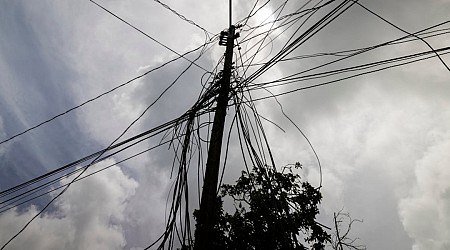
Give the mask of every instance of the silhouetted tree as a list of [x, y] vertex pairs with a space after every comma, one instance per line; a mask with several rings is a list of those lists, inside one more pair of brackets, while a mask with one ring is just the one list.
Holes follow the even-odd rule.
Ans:
[[[279, 249], [324, 249], [325, 243], [330, 240], [330, 236], [314, 218], [319, 213], [318, 206], [322, 198], [320, 191], [301, 179], [299, 175], [292, 172], [293, 168], [301, 168], [301, 164], [297, 163], [292, 165], [284, 167], [281, 172], [277, 171], [272, 167], [268, 166], [258, 168], [254, 167], [251, 172], [243, 171], [240, 177], [234, 185], [223, 185], [219, 196], [217, 200], [216, 221], [212, 239], [215, 249], [233, 250], [238, 249], [246, 250], [251, 249], [261, 250], [266, 249], [274, 250]], [[229, 214], [223, 210], [223, 201], [224, 197], [231, 197], [235, 208], [234, 214]]]

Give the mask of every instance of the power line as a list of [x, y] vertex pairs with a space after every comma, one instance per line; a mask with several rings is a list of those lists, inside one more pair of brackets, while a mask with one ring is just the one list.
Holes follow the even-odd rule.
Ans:
[[449, 72], [450, 70], [449, 66], [448, 66], [434, 49], [427, 41], [422, 38], [403, 29], [389, 21], [373, 11], [369, 9], [365, 6], [358, 2], [355, 3], [375, 16], [379, 18], [390, 25], [403, 32], [411, 36], [413, 36], [425, 43], [436, 55], [438, 58], [446, 68]]
[[[294, 89], [280, 93], [259, 98], [253, 100], [253, 101], [257, 101], [264, 100], [270, 98], [274, 98], [274, 96], [278, 97], [279, 96], [290, 94], [296, 92], [305, 90], [313, 88], [320, 87], [331, 84], [335, 83], [354, 78], [360, 76], [377, 72], [384, 70], [409, 64], [416, 62], [425, 60], [430, 59], [434, 57], [436, 57], [436, 55], [432, 55], [425, 58], [422, 58], [411, 61], [406, 62], [377, 69], [365, 72], [360, 73], [353, 75], [325, 82], [304, 87]], [[445, 54], [449, 54], [450, 52], [445, 52], [447, 53], [442, 53]], [[292, 82], [300, 81], [301, 80], [296, 80]], [[431, 52], [429, 53], [433, 53], [435, 52]]]
[[[370, 50], [373, 46], [361, 48], [354, 49], [344, 50], [332, 52], [320, 52], [312, 54], [308, 54], [295, 56], [290, 57], [279, 60], [279, 62], [286, 62], [296, 60], [300, 60], [318, 57], [330, 56], [339, 57], [351, 56], [352, 54], [367, 50]], [[421, 38], [427, 38], [440, 36], [450, 34], [450, 28], [446, 28], [444, 29], [435, 30], [433, 31], [416, 33], [417, 36], [421, 35]], [[409, 38], [403, 37], [401, 41], [391, 42], [383, 46], [388, 46], [401, 44], [416, 41], [421, 39], [415, 38], [417, 37]], [[237, 67], [248, 67], [261, 66], [265, 64], [263, 63], [245, 64], [245, 61], [242, 65]]]
[[[67, 191], [70, 186], [87, 171], [89, 167], [93, 165], [102, 155], [122, 137], [137, 121], [141, 119], [150, 108], [159, 101], [162, 97], [180, 78], [195, 62], [191, 62], [177, 77], [151, 104], [147, 106], [145, 110], [124, 130], [123, 129], [122, 133], [111, 142], [106, 149], [105, 149], [85, 168], [58, 194], [54, 197], [34, 216], [30, 220], [13, 236], [0, 248], [2, 250], [14, 240], [18, 236], [38, 217], [58, 198]], [[194, 60], [198, 60], [202, 54], [201, 54]]]
[[[78, 165], [91, 159], [98, 156], [100, 153], [110, 151], [114, 149], [120, 149], [96, 161], [97, 162], [104, 160], [128, 148], [155, 136], [166, 131], [170, 129], [177, 124], [187, 119], [187, 115], [185, 114], [177, 118], [165, 123], [155, 127], [137, 135], [113, 145], [108, 148], [105, 148], [92, 154], [58, 168], [40, 176], [27, 181], [13, 187], [7, 189], [0, 192], [0, 198], [11, 194], [41, 181]], [[70, 173], [56, 179], [64, 178], [78, 171], [76, 170]], [[37, 187], [38, 188], [45, 185], [46, 187], [49, 182]], [[132, 142], [132, 144], [126, 145]], [[33, 189], [28, 191], [33, 191], [34, 187]], [[119, 148], [123, 146], [126, 147]]]
[[[248, 39], [249, 35], [253, 33], [257, 29], [251, 29], [252, 31], [244, 37], [240, 43], [244, 43], [256, 37], [261, 35], [265, 35], [265, 37], [276, 30], [285, 26], [289, 24], [289, 26], [283, 30], [277, 35], [272, 39], [275, 40], [283, 34], [303, 17], [308, 14], [310, 14], [296, 30], [283, 48], [285, 47], [298, 31], [301, 28], [305, 25], [306, 21], [310, 18], [320, 9], [331, 3], [333, 1], [330, 1], [322, 5], [319, 5], [321, 1], [309, 9], [304, 10], [304, 8], [312, 1], [310, 0], [304, 4], [295, 11], [297, 12], [301, 12], [305, 11], [306, 13], [304, 15], [297, 17], [292, 21], [288, 20], [293, 16], [289, 16], [286, 18], [276, 18], [275, 21], [279, 19], [286, 19], [281, 24], [274, 28], [249, 38]], [[259, 50], [254, 53], [252, 57], [249, 58], [244, 62], [241, 63], [244, 64], [255, 57], [260, 51], [266, 47], [269, 43], [259, 48]], [[273, 11], [272, 15], [277, 12], [283, 7], [285, 3], [282, 3], [277, 9]], [[257, 42], [249, 49], [243, 54], [240, 56], [247, 54], [253, 47], [257, 46], [260, 42]], [[258, 26], [262, 25], [269, 17], [265, 18]], [[275, 22], [270, 22], [267, 24], [274, 23]], [[243, 71], [247, 71], [247, 68]]]
[[302, 135], [309, 145], [315, 156], [318, 164], [319, 170], [319, 176], [320, 174], [319, 181], [319, 190], [322, 186], [323, 178], [322, 171], [322, 167], [319, 156], [318, 155], [315, 149], [310, 140], [302, 130], [285, 112], [283, 106], [278, 99], [273, 93], [268, 90], [265, 91], [267, 91], [272, 95], [279, 106], [282, 113], [295, 127], [300, 133]]
[[257, 78], [265, 72], [282, 59], [308, 40], [342, 14], [355, 3], [347, 4], [351, 2], [350, 0], [346, 0], [334, 8], [330, 11], [323, 17], [304, 32], [297, 38], [288, 45], [285, 45], [282, 50], [275, 55], [270, 60], [257, 70], [250, 76], [245, 80], [244, 85], [252, 81]]
[[197, 27], [203, 31], [207, 34], [210, 34], [215, 35], [204, 28], [193, 21], [187, 18], [183, 15], [179, 13], [175, 10], [166, 4], [161, 2], [160, 0], [153, 0], [176, 15], [181, 19]]
[[210, 41], [184, 53], [183, 54], [164, 63], [145, 72], [107, 91], [100, 94], [81, 103], [69, 109], [54, 116], [35, 125], [6, 139], [0, 142], [0, 145], [7, 142], [12, 140], [29, 132], [43, 125], [52, 121], [73, 111], [80, 108], [89, 103], [94, 101], [123, 87], [155, 71], [160, 69], [169, 64], [189, 54], [194, 52], [211, 43], [216, 40], [210, 40]]
[[[292, 77], [284, 77], [280, 79], [262, 83], [253, 84], [250, 89], [257, 89], [261, 87], [268, 88], [289, 84], [296, 82], [304, 81], [322, 78], [339, 74], [356, 71], [369, 69], [374, 67], [392, 63], [404, 61], [426, 56], [430, 54], [442, 53], [447, 54], [449, 53], [450, 47], [445, 47], [443, 48], [421, 52], [393, 58], [384, 60], [382, 60], [350, 67], [323, 72], [312, 74], [300, 76]], [[419, 59], [419, 61], [431, 58], [437, 56], [435, 55], [433, 56]], [[279, 84], [272, 84], [277, 83]]]
[[[166, 141], [160, 143], [157, 145], [142, 151], [126, 158], [115, 163], [95, 171], [76, 180], [75, 183], [81, 180], [94, 175], [108, 169], [121, 163], [123, 163], [150, 151], [166, 144], [170, 143], [170, 141]], [[29, 202], [43, 196], [58, 190], [68, 185], [69, 184], [65, 184], [47, 191], [24, 201], [19, 203], [12, 206], [11, 207], [12, 203], [4, 205], [0, 208], [0, 213], [5, 212], [13, 208]], [[59, 181], [72, 175], [82, 170], [84, 167], [76, 170], [57, 179], [56, 181]], [[20, 199], [16, 199], [14, 203], [32, 195], [42, 190], [41, 188], [26, 195], [20, 196]], [[98, 161], [99, 162], [105, 159], [110, 157], [111, 155], [103, 158]], [[50, 184], [54, 183], [53, 180]], [[44, 188], [48, 186], [46, 185]]]
[[[399, 42], [405, 39], [412, 37], [412, 35], [407, 35], [402, 37], [382, 43], [372, 46], [361, 49], [354, 53], [350, 54], [346, 56], [314, 67], [298, 72], [282, 78], [280, 79], [283, 79], [299, 75], [330, 65], [350, 58], [369, 51]], [[421, 34], [421, 33], [438, 27], [446, 24], [450, 23], [450, 19], [442, 22], [423, 29], [413, 33], [414, 35]], [[255, 80], [257, 76], [253, 78]]]
[[[268, 32], [260, 33], [264, 37], [256, 51], [250, 58], [250, 63], [245, 65], [241, 57], [241, 67], [237, 67], [235, 79], [237, 83], [230, 96], [236, 101], [228, 106], [234, 106], [236, 110], [229, 132], [227, 140], [227, 150], [230, 136], [235, 120], [245, 167], [248, 168], [244, 152], [245, 148], [249, 158], [254, 165], [260, 168], [269, 168], [269, 161], [274, 169], [275, 163], [261, 121], [262, 116], [258, 112], [253, 102], [273, 97], [279, 103], [282, 113], [293, 123], [308, 142], [317, 158], [320, 170], [320, 188], [322, 184], [322, 171], [319, 158], [310, 141], [300, 129], [285, 113], [282, 106], [277, 100], [278, 96], [309, 88], [321, 86], [382, 70], [434, 57], [423, 58], [423, 56], [433, 53], [438, 56], [449, 48], [444, 48], [406, 56], [339, 69], [301, 76], [301, 74], [318, 68], [318, 67], [273, 81], [256, 84], [252, 82], [278, 62], [291, 59], [286, 57], [301, 45], [334, 20], [353, 4], [347, 5], [351, 1], [344, 1], [340, 8], [336, 8], [297, 37], [298, 28], [277, 54], [250, 76], [246, 78], [246, 73], [249, 67], [256, 64], [252, 63], [256, 55], [261, 52], [265, 40], [275, 30], [285, 25], [284, 21], [279, 27], [274, 27], [276, 22], [271, 22], [272, 26]], [[200, 180], [201, 150], [201, 138], [199, 132], [202, 125], [200, 121], [201, 115], [210, 114], [213, 110], [213, 104], [217, 97], [217, 81], [219, 77], [214, 79], [210, 86], [204, 88], [196, 102], [190, 110], [180, 117], [162, 125], [145, 135], [140, 135], [141, 141], [158, 133], [166, 133], [161, 141], [172, 134], [172, 138], [163, 143], [169, 143], [175, 154], [172, 169], [176, 171], [176, 179], [173, 186], [172, 201], [170, 212], [164, 233], [152, 244], [147, 249], [162, 240], [160, 250], [167, 243], [171, 248], [176, 237], [183, 244], [192, 240], [190, 226], [188, 204], [189, 196], [187, 176], [196, 145], [199, 151], [198, 178]], [[111, 155], [100, 158], [106, 152], [117, 147], [117, 142], [133, 124], [139, 120], [147, 111], [154, 104], [168, 91], [179, 78], [199, 58], [197, 58], [183, 71], [143, 113], [127, 127], [128, 128], [106, 148], [96, 153], [85, 161], [95, 158], [90, 164], [77, 171], [82, 173], [69, 183], [56, 189], [64, 188], [37, 216], [45, 210], [52, 202], [66, 191], [72, 183], [87, 177], [82, 175], [89, 167]], [[384, 65], [397, 62], [401, 63], [335, 80], [273, 95], [267, 88], [308, 80], [317, 79], [360, 70], [367, 70]], [[271, 96], [253, 99], [251, 92], [260, 89], [268, 90]], [[282, 8], [276, 20], [288, 20], [292, 15], [280, 16], [283, 10]], [[369, 51], [369, 49], [359, 49], [346, 58]], [[2, 249], [25, 229], [35, 217], [24, 226], [25, 227], [5, 244]], [[169, 7], [166, 7], [185, 21], [190, 21]], [[257, 0], [245, 21], [249, 20], [258, 2]], [[243, 69], [242, 81], [237, 80], [239, 76], [239, 68]], [[99, 6], [120, 20], [131, 26], [130, 24], [103, 8]], [[76, 172], [72, 171], [69, 175], [63, 175], [62, 179]], [[225, 162], [222, 169], [222, 176], [225, 171]], [[338, 55], [337, 51], [328, 55]], [[198, 137], [198, 145], [193, 141]], [[300, 18], [291, 21], [296, 23]], [[314, 10], [308, 18], [315, 14]], [[163, 5], [159, 0], [153, 0]], [[199, 133], [196, 138], [194, 132]], [[204, 126], [209, 126], [210, 121]], [[212, 75], [215, 73], [206, 71]], [[178, 169], [174, 168], [178, 163]], [[112, 154], [122, 151], [121, 149]], [[48, 177], [43, 177], [40, 181]], [[421, 39], [409, 33], [412, 36]], [[412, 60], [419, 57], [420, 59]], [[98, 4], [91, 0], [94, 4]], [[172, 133], [168, 132], [172, 129]]]
[[134, 29], [148, 38], [170, 51], [186, 60], [197, 67], [205, 71], [206, 72], [210, 72], [204, 68], [193, 61], [180, 54], [166, 45], [152, 37], [142, 30], [138, 28], [122, 18], [117, 15], [104, 7], [93, 0], [88, 0], [106, 12], [110, 14], [116, 18]]

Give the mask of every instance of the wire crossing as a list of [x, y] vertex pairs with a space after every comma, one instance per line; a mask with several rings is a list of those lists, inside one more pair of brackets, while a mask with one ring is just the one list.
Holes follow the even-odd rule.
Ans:
[[[432, 38], [446, 38], [450, 33], [450, 19], [414, 32], [408, 32], [355, 0], [304, 1], [293, 8], [288, 8], [289, 1], [255, 1], [245, 18], [232, 23], [230, 10], [230, 28], [215, 35], [160, 0], [153, 0], [182, 20], [205, 32], [205, 42], [200, 46], [181, 55], [177, 52], [93, 0], [89, 0], [94, 5], [177, 56], [162, 64], [82, 103], [4, 140], [0, 144], [8, 142], [105, 96], [182, 58], [189, 62], [188, 66], [180, 70], [173, 81], [166, 84], [164, 90], [122, 131], [106, 146], [88, 155], [16, 185], [0, 191], [0, 213], [28, 204], [51, 193], [57, 192], [43, 208], [0, 248], [4, 249], [12, 242], [57, 199], [61, 196], [75, 183], [162, 146], [167, 146], [173, 155], [171, 168], [167, 170], [173, 183], [167, 197], [166, 222], [159, 236], [152, 240], [145, 249], [212, 249], [210, 238], [214, 222], [207, 211], [211, 211], [212, 204], [222, 183], [231, 146], [235, 141], [244, 167], [248, 172], [253, 166], [263, 170], [272, 169], [277, 170], [275, 152], [271, 147], [271, 140], [266, 131], [266, 123], [284, 132], [284, 128], [263, 115], [258, 108], [257, 102], [269, 99], [274, 100], [284, 118], [288, 120], [306, 142], [315, 158], [319, 175], [317, 190], [322, 187], [322, 164], [319, 157], [320, 153], [314, 147], [314, 140], [307, 137], [300, 126], [285, 111], [278, 97], [350, 80], [357, 77], [437, 58], [449, 70], [444, 58], [450, 53], [450, 46], [433, 47], [428, 40]], [[301, 49], [351, 10], [355, 5], [406, 34], [380, 43], [337, 51], [320, 51], [301, 54]], [[193, 65], [205, 72], [199, 79], [202, 89], [190, 107], [181, 116], [145, 130], [130, 138], [122, 139], [127, 132], [173, 89], [185, 74], [191, 70]], [[388, 48], [393, 50], [417, 42], [425, 43], [429, 49], [374, 60], [356, 61], [363, 56]], [[225, 52], [214, 67], [203, 67], [197, 63], [217, 41], [226, 47]], [[191, 215], [192, 193], [197, 192], [200, 211], [195, 234]], [[278, 65], [293, 65], [318, 61], [293, 72], [283, 72], [279, 75], [271, 73]], [[126, 151], [129, 155], [111, 165], [98, 169], [93, 169], [93, 165], [110, 158], [120, 158]], [[270, 10], [270, 16], [262, 20], [255, 17], [264, 10]], [[186, 57], [195, 53], [197, 57], [192, 60]], [[138, 145], [146, 149], [136, 152]], [[197, 182], [196, 188], [192, 188], [194, 178]], [[62, 180], [70, 179], [70, 183], [63, 184]], [[150, 139], [159, 141], [150, 145]]]

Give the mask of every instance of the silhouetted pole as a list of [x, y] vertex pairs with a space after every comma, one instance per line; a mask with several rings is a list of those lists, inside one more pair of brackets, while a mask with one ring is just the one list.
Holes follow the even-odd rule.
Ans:
[[219, 170], [224, 126], [229, 97], [230, 87], [230, 81], [232, 65], [233, 50], [235, 35], [235, 27], [231, 25], [228, 30], [226, 43], [225, 62], [222, 77], [220, 80], [220, 90], [217, 103], [211, 135], [205, 174], [202, 193], [199, 215], [198, 214], [195, 236], [195, 241], [194, 250], [207, 250], [211, 249], [211, 241], [212, 237], [211, 233], [215, 223], [214, 218], [214, 211], [215, 211]]

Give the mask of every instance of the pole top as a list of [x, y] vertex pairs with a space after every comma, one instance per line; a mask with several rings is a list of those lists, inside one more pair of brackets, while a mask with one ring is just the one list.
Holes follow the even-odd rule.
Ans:
[[232, 23], [232, 0], [229, 0], [229, 27], [231, 27]]

